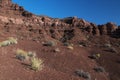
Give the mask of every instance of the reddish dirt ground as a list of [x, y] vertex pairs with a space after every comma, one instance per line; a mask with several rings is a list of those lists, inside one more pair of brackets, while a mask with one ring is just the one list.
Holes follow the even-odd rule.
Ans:
[[[114, 42], [118, 43], [120, 39], [116, 39], [108, 37], [93, 37], [88, 41], [85, 42], [90, 46], [84, 47], [79, 46], [77, 42], [80, 39], [77, 37], [75, 37], [69, 42], [73, 43], [73, 50], [69, 49], [58, 41], [58, 44], [55, 46], [46, 46], [42, 45], [42, 40], [40, 41], [35, 41], [30, 38], [24, 38], [20, 39], [19, 36], [15, 36], [12, 32], [8, 34], [7, 32], [2, 32], [0, 35], [1, 36], [0, 41], [4, 41], [5, 40], [9, 37], [14, 36], [14, 37], [18, 37], [18, 44], [16, 44], [4, 47], [0, 47], [1, 54], [0, 55], [0, 66], [1, 64], [0, 71], [0, 80], [43, 80], [85, 80], [84, 78], [80, 77], [77, 75], [75, 73], [76, 70], [81, 69], [85, 71], [90, 73], [91, 77], [91, 80], [119, 80], [119, 76], [120, 70], [119, 72], [120, 66], [119, 62], [120, 60], [119, 47], [116, 47], [116, 45]], [[25, 63], [20, 61], [15, 57], [16, 55], [16, 50], [18, 49], [22, 49], [26, 51], [35, 51], [37, 55], [39, 58], [44, 60], [44, 67], [41, 71], [35, 72], [35, 71], [30, 69], [28, 65], [24, 64]], [[110, 41], [112, 45], [112, 46], [116, 48], [118, 52], [119, 53], [113, 53], [106, 50], [107, 49], [102, 46], [106, 43]], [[101, 55], [100, 59], [96, 60], [87, 57], [91, 55], [91, 53], [100, 53]], [[94, 69], [97, 66], [101, 66], [105, 68], [105, 72], [101, 73], [96, 72]], [[55, 49], [58, 48], [60, 49], [60, 52], [54, 52], [54, 48]], [[82, 40], [84, 39], [84, 36], [82, 37], [79, 38]]]
[[[88, 72], [91, 74], [92, 80], [96, 80], [94, 79], [101, 80], [109, 80], [108, 77], [107, 73], [98, 73], [93, 70], [94, 67], [97, 66], [97, 65], [95, 61], [88, 58], [88, 57], [90, 53], [90, 49], [80, 48], [82, 47], [77, 46], [73, 47], [75, 48], [74, 50], [70, 50], [68, 49], [64, 46], [56, 46], [60, 48], [60, 52], [57, 53], [53, 52], [53, 49], [55, 49], [55, 47], [49, 47], [41, 45], [41, 43], [37, 43], [33, 41], [26, 41], [22, 40], [24, 41], [19, 41], [17, 45], [12, 45], [5, 47], [0, 48], [1, 53], [0, 56], [0, 66], [1, 64], [0, 71], [0, 80], [35, 80], [70, 80], [85, 80], [82, 78], [77, 76], [74, 72], [78, 69], [83, 69], [83, 70]], [[22, 49], [28, 51], [34, 51], [37, 53], [38, 57], [44, 60], [44, 67], [42, 71], [36, 72], [30, 69], [29, 68], [27, 65], [22, 64], [22, 62], [15, 58], [15, 51], [18, 49], [16, 48]]]

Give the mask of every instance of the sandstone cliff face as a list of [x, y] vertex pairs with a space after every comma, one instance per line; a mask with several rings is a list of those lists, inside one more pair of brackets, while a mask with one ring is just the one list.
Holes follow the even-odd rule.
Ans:
[[12, 3], [11, 0], [0, 0], [0, 3], [1, 7], [6, 7], [11, 6]]
[[[76, 17], [69, 17], [62, 19], [56, 19], [45, 16], [37, 16], [27, 11], [22, 7], [12, 3], [11, 0], [1, 0], [0, 3], [0, 9], [2, 9], [2, 11], [0, 13], [0, 24], [1, 22], [3, 27], [7, 24], [8, 24], [7, 26], [9, 27], [9, 25], [13, 25], [12, 27], [12, 31], [16, 32], [15, 35], [18, 31], [17, 32], [16, 28], [21, 30], [25, 32], [21, 33], [21, 35], [23, 35], [27, 37], [30, 37], [31, 33], [35, 38], [41, 37], [39, 38], [51, 37], [51, 38], [64, 41], [71, 40], [72, 38], [77, 36], [78, 37], [82, 35], [84, 35], [85, 38], [87, 34], [88, 35], [97, 36], [107, 35], [111, 36], [116, 35], [117, 37], [120, 33], [118, 28], [115, 24], [110, 22], [106, 24], [102, 25], [97, 25], [93, 23], [91, 23], [83, 19], [80, 19]], [[8, 28], [8, 30], [6, 31], [11, 31], [10, 28]], [[80, 32], [75, 32], [78, 31]], [[78, 29], [80, 30], [77, 30]], [[78, 34], [79, 33], [81, 34]]]

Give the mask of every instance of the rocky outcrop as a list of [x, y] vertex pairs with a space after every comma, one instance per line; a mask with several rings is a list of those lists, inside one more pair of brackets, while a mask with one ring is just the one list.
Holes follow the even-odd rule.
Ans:
[[97, 25], [92, 23], [91, 24], [92, 28], [93, 26], [92, 34], [98, 36], [100, 36], [100, 32]]
[[18, 4], [12, 4], [11, 9], [17, 11], [22, 11], [20, 12], [24, 11], [24, 8], [21, 6], [16, 5]]
[[23, 11], [22, 14], [22, 16], [27, 17], [32, 17], [33, 14], [27, 11]]
[[23, 24], [24, 23], [22, 19], [10, 18], [11, 17], [0, 16], [0, 20], [5, 23], [9, 23], [18, 24]]
[[110, 22], [104, 25], [99, 25], [98, 27], [100, 31], [100, 34], [103, 35], [109, 35], [113, 34], [113, 33], [118, 27], [113, 23]]
[[[110, 36], [117, 35], [117, 37], [120, 33], [120, 30], [115, 24], [110, 22], [106, 24], [102, 25], [97, 25], [93, 23], [86, 21], [86, 20], [75, 17], [69, 17], [62, 19], [60, 19], [56, 18], [56, 19], [46, 16], [37, 16], [25, 10], [24, 9], [24, 8], [16, 4], [14, 4], [10, 1], [12, 0], [1, 0], [0, 4], [0, 8], [3, 10], [0, 13], [0, 21], [3, 25], [8, 24], [8, 25], [6, 26], [10, 28], [7, 28], [7, 31], [11, 31], [8, 29], [12, 28], [8, 26], [11, 25], [13, 29], [17, 27], [18, 30], [25, 31], [20, 35], [34, 36], [38, 38], [39, 37], [50, 37], [54, 39], [61, 40], [62, 42], [66, 42], [66, 41], [70, 40], [75, 37], [81, 37], [79, 36], [83, 35], [85, 39], [85, 37], [90, 35], [95, 36], [99, 36], [106, 35]], [[18, 32], [15, 30], [14, 30], [14, 31]], [[9, 16], [8, 14], [9, 12]]]
[[11, 0], [0, 0], [0, 6], [2, 7], [6, 7], [11, 6], [12, 3]]
[[117, 27], [114, 23], [110, 22], [106, 24], [107, 28], [107, 34], [110, 35], [117, 29]]

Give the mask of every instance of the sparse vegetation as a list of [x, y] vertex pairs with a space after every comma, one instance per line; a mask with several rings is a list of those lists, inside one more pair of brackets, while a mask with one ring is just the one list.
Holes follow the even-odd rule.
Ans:
[[9, 40], [11, 44], [17, 44], [17, 39], [13, 38], [14, 37], [9, 37], [8, 40]]
[[20, 60], [26, 60], [30, 57], [28, 57], [28, 53], [25, 51], [21, 49], [17, 49], [16, 54], [16, 58]]
[[9, 37], [8, 40], [7, 40], [0, 42], [0, 47], [8, 46], [9, 45], [13, 44], [17, 44], [17, 39], [13, 38], [14, 37]]
[[88, 80], [91, 80], [91, 77], [89, 73], [82, 70], [76, 70], [75, 73], [77, 75], [80, 77], [82, 77]]
[[42, 70], [43, 66], [43, 60], [39, 59], [34, 57], [34, 58], [31, 59], [31, 68], [36, 71], [41, 70]]
[[36, 57], [36, 53], [34, 52], [30, 52], [32, 51], [28, 52], [21, 49], [17, 49], [16, 54], [16, 58], [22, 61], [27, 60], [30, 62], [29, 64], [31, 68], [32, 69], [36, 71], [41, 70], [43, 66], [43, 60], [39, 59]]

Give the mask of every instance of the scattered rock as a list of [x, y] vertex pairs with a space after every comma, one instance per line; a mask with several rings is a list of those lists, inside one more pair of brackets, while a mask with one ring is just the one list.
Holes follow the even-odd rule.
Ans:
[[60, 49], [59, 48], [55, 48], [54, 52], [60, 52]]
[[89, 56], [88, 57], [92, 59], [99, 59], [101, 56], [99, 53], [97, 54], [92, 54]]
[[47, 41], [42, 43], [44, 44], [42, 45], [47, 46], [56, 46], [58, 44], [54, 41]]
[[82, 77], [88, 80], [91, 80], [91, 77], [89, 73], [82, 70], [76, 70], [75, 73], [77, 75], [80, 77]]
[[97, 72], [105, 72], [105, 69], [102, 67], [96, 67], [93, 69]]
[[72, 46], [67, 46], [68, 49], [73, 50], [75, 48]]
[[107, 50], [110, 52], [114, 53], [118, 53], [118, 51], [113, 47], [111, 47]]

